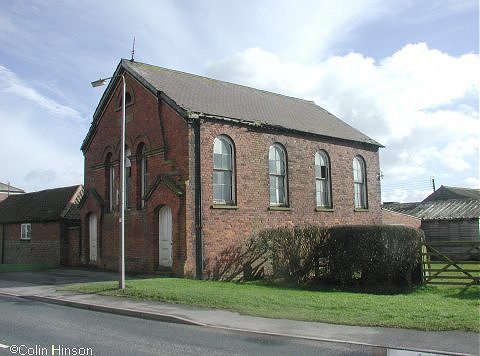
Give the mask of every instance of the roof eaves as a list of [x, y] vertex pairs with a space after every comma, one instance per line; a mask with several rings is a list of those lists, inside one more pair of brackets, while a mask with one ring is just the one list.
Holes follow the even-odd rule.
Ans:
[[81, 200], [83, 196], [83, 186], [79, 185], [69, 201], [67, 203], [61, 214], [60, 213], [61, 218], [66, 218], [72, 210], [73, 209], [78, 208], [79, 203]]
[[242, 119], [232, 118], [210, 114], [192, 111], [187, 114], [190, 119], [198, 119], [200, 118], [217, 120], [237, 124], [251, 126], [259, 128], [262, 127], [268, 129], [284, 132], [287, 132], [299, 135], [306, 135], [328, 139], [334, 139], [338, 141], [349, 143], [357, 143], [371, 145], [380, 148], [386, 147], [376, 141], [367, 137], [367, 140], [363, 141], [359, 140], [342, 138], [314, 133], [295, 129], [260, 121], [254, 121]]
[[127, 73], [143, 85], [154, 94], [158, 93], [153, 85], [152, 85], [141, 76], [137, 73], [127, 64], [129, 60], [121, 59], [116, 69], [111, 77], [103, 94], [95, 110], [93, 115], [93, 119], [89, 130], [82, 144], [80, 150], [85, 151], [92, 139], [98, 125], [98, 120], [103, 113], [117, 85], [117, 82], [121, 76], [123, 74]]
[[390, 213], [399, 215], [407, 217], [412, 218], [419, 220], [423, 220], [420, 217], [403, 212], [401, 212], [389, 209], [386, 207], [382, 207], [381, 210], [388, 211]]
[[159, 99], [164, 101], [171, 107], [182, 117], [186, 120], [187, 120], [191, 119], [189, 111], [180, 105], [178, 104], [171, 98], [168, 95], [161, 91], [157, 91], [157, 94], [156, 94]]
[[98, 125], [98, 119], [106, 106], [111, 96], [111, 93], [114, 89], [116, 85], [117, 79], [122, 68], [123, 68], [121, 60], [116, 69], [111, 77], [103, 94], [94, 112], [92, 122], [85, 138], [80, 148], [84, 152], [88, 147], [94, 135]]

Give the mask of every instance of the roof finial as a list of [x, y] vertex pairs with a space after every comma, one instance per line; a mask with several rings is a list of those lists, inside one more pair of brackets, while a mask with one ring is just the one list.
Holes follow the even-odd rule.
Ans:
[[135, 35], [133, 39], [133, 44], [131, 54], [131, 62], [135, 61], [134, 60], [135, 46]]

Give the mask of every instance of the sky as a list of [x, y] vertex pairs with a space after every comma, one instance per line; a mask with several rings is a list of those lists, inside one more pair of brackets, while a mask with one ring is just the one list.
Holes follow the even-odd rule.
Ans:
[[409, 202], [422, 200], [432, 192], [432, 177], [437, 188], [441, 185], [479, 188], [479, 149], [480, 141], [479, 106], [479, 5], [477, 0], [261, 0], [71, 0], [0, 0], [0, 182], [9, 183], [28, 192], [83, 183], [83, 155], [80, 148], [104, 88], [91, 88], [90, 81], [112, 75], [121, 58], [130, 58], [134, 36], [136, 61], [201, 75], [313, 101], [385, 146], [380, 151], [383, 201]]

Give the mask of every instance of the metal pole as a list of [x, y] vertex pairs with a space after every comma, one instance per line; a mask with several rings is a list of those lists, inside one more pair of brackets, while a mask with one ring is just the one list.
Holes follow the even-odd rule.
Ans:
[[121, 138], [121, 150], [120, 165], [121, 174], [120, 176], [121, 180], [120, 195], [121, 193], [120, 206], [120, 216], [119, 220], [120, 228], [119, 255], [119, 289], [125, 289], [125, 255], [124, 251], [125, 239], [125, 202], [126, 198], [125, 191], [125, 153], [126, 119], [126, 83], [124, 74], [108, 77], [110, 78], [101, 79], [91, 82], [92, 87], [96, 87], [104, 85], [106, 81], [121, 76], [123, 85], [122, 108]]
[[123, 87], [122, 106], [122, 114], [121, 137], [121, 198], [120, 209], [121, 213], [120, 222], [120, 234], [119, 269], [120, 276], [119, 283], [119, 289], [125, 289], [125, 256], [124, 252], [125, 234], [125, 196], [126, 198], [125, 189], [125, 135], [126, 127], [126, 84], [124, 75], [122, 74]]

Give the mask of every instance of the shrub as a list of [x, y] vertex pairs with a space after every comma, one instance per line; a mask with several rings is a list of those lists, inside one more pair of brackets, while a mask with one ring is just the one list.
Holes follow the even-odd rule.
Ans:
[[234, 280], [243, 281], [263, 278], [297, 284], [302, 283], [324, 281], [342, 285], [374, 285], [378, 287], [391, 285], [403, 287], [421, 283], [420, 247], [424, 236], [420, 230], [401, 226], [373, 225], [375, 226], [342, 226], [329, 228], [317, 226], [267, 228], [245, 242], [228, 247], [207, 264], [207, 273], [210, 279], [230, 281]]
[[278, 279], [291, 283], [300, 283], [305, 282], [319, 276], [319, 262], [323, 256], [324, 247], [328, 229], [323, 227], [315, 226], [307, 226], [301, 227], [297, 226], [292, 228], [286, 227], [263, 230], [258, 236], [259, 243], [269, 255], [272, 264], [271, 273], [271, 278]]
[[314, 226], [304, 227], [283, 227], [263, 230], [253, 237], [243, 243], [230, 246], [222, 251], [209, 265], [207, 272], [209, 279], [218, 280], [252, 280], [262, 278], [274, 279], [294, 283], [302, 283], [319, 276], [319, 262], [323, 254], [327, 229], [322, 227]]
[[420, 283], [419, 269], [421, 243], [424, 236], [422, 231], [404, 226], [373, 225], [369, 226], [342, 226], [330, 228], [326, 246], [328, 257], [329, 280], [335, 283], [345, 285], [360, 284], [391, 285], [407, 287], [414, 283]]
[[229, 246], [223, 250], [211, 261], [207, 261], [206, 266], [206, 272], [208, 279], [214, 280], [233, 281], [246, 281], [260, 279], [264, 274], [265, 262], [269, 259], [266, 247], [258, 238], [253, 238], [246, 241], [236, 243]]

